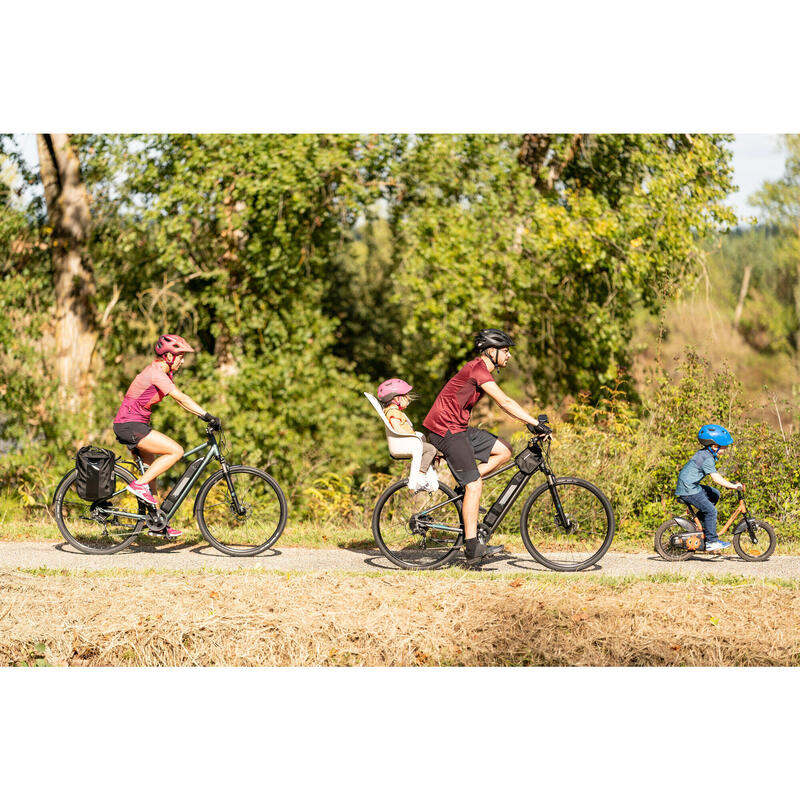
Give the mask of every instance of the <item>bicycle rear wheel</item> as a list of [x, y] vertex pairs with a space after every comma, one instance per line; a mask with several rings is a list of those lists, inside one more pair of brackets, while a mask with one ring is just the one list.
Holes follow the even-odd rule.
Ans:
[[140, 514], [146, 514], [146, 505], [124, 489], [135, 477], [120, 465], [114, 465], [115, 482], [114, 493], [110, 498], [100, 501], [84, 500], [76, 492], [77, 470], [73, 469], [61, 481], [54, 494], [53, 511], [58, 529], [67, 542], [83, 553], [92, 554], [113, 554], [126, 548], [135, 540], [144, 527], [144, 521], [116, 516], [115, 511]]
[[463, 542], [463, 527], [460, 511], [460, 503], [451, 502], [438, 508], [434, 507], [458, 495], [442, 483], [434, 493], [423, 492], [411, 493], [407, 487], [407, 479], [403, 479], [387, 488], [377, 501], [372, 517], [372, 531], [376, 544], [389, 561], [402, 568], [414, 570], [439, 568], [453, 560]]
[[761, 520], [752, 520], [754, 528], [754, 536], [751, 535], [746, 522], [740, 523], [735, 530], [732, 539], [734, 549], [741, 558], [747, 561], [765, 561], [772, 555], [776, 546], [776, 535], [772, 527], [767, 523]]
[[214, 473], [202, 486], [197, 496], [196, 513], [198, 524], [203, 535], [210, 544], [225, 554], [233, 556], [254, 556], [270, 548], [280, 537], [285, 527], [288, 514], [286, 498], [278, 483], [266, 472], [252, 467], [238, 465], [229, 467], [227, 479], [224, 469]]
[[654, 544], [656, 552], [664, 559], [670, 561], [682, 561], [688, 559], [692, 552], [698, 552], [689, 550], [684, 546], [682, 547], [673, 543], [672, 540], [674, 536], [687, 533], [682, 526], [677, 522], [675, 518], [671, 518], [662, 524], [657, 530], [654, 537]]
[[534, 491], [523, 508], [520, 519], [521, 535], [527, 551], [542, 565], [557, 571], [576, 571], [585, 569], [599, 561], [609, 548], [615, 532], [615, 521], [613, 511], [608, 500], [600, 489], [587, 481], [577, 478], [555, 478], [554, 490], [563, 510], [567, 523], [565, 527], [553, 499], [549, 484], [543, 484]]

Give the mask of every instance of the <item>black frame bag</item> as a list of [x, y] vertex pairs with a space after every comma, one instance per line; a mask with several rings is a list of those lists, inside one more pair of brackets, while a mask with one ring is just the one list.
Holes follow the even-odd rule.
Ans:
[[77, 478], [75, 484], [76, 493], [83, 499], [94, 501], [109, 498], [114, 492], [115, 488], [114, 465], [117, 457], [114, 452], [107, 449], [91, 446], [85, 446], [80, 449], [76, 456], [76, 462]]

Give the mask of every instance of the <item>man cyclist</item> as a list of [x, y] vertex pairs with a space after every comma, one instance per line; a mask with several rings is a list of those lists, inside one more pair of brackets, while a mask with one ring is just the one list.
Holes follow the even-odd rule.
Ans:
[[475, 336], [475, 346], [480, 355], [464, 365], [443, 387], [423, 422], [429, 441], [443, 453], [451, 470], [464, 490], [462, 509], [467, 563], [472, 563], [501, 552], [502, 546], [487, 547], [477, 539], [477, 526], [483, 482], [482, 478], [509, 460], [512, 454], [510, 444], [489, 432], [468, 425], [472, 408], [484, 394], [488, 395], [510, 416], [532, 426], [539, 422], [502, 391], [491, 374], [509, 363], [513, 340], [500, 329], [483, 329]]
[[[150, 482], [166, 471], [183, 457], [184, 450], [180, 444], [164, 434], [154, 430], [149, 424], [153, 406], [168, 395], [184, 408], [219, 430], [220, 420], [207, 412], [187, 395], [178, 389], [173, 382], [173, 375], [182, 367], [185, 355], [195, 351], [184, 338], [171, 334], [165, 334], [160, 337], [154, 347], [157, 358], [134, 378], [113, 421], [113, 428], [118, 441], [139, 454], [147, 468], [138, 481], [134, 481], [127, 485], [127, 490], [145, 502], [154, 506], [156, 502], [150, 491]], [[173, 538], [181, 535], [181, 531], [168, 527], [167, 536]]]

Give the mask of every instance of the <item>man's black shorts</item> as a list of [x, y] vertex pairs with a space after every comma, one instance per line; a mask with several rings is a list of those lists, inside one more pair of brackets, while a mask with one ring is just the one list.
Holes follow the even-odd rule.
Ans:
[[487, 461], [497, 441], [498, 437], [484, 430], [472, 427], [468, 427], [466, 431], [455, 433], [447, 432], [444, 437], [430, 431], [426, 431], [428, 441], [443, 453], [450, 468], [459, 484], [463, 486], [480, 478], [480, 474], [475, 463], [476, 459], [482, 463]]
[[127, 422], [123, 423], [113, 423], [113, 429], [118, 441], [130, 448], [134, 448], [142, 438], [149, 434], [152, 430], [151, 426], [146, 423], [140, 422]]

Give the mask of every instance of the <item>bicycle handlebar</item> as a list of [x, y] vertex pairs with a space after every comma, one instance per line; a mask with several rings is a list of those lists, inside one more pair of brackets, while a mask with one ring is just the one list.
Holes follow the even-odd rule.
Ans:
[[546, 425], [541, 422], [538, 424], [532, 424], [528, 423], [526, 426], [530, 432], [538, 436], [546, 436], [552, 434], [552, 429]]

